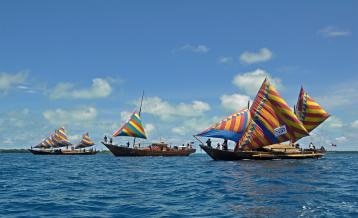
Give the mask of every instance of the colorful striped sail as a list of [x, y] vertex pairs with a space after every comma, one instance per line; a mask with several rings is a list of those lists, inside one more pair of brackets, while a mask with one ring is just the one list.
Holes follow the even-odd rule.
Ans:
[[121, 127], [116, 131], [113, 133], [113, 137], [121, 136], [125, 136], [141, 138], [145, 139], [147, 138], [144, 130], [140, 116], [137, 112], [134, 112], [131, 116], [129, 120]]
[[236, 142], [239, 141], [249, 123], [251, 119], [251, 117], [250, 113], [248, 109], [245, 109], [231, 115], [222, 120], [196, 135], [196, 136], [200, 136], [218, 138], [228, 139]]
[[62, 127], [57, 130], [55, 130], [55, 132], [52, 136], [54, 142], [56, 143], [54, 147], [62, 147], [69, 146], [72, 144], [69, 141], [65, 130], [64, 127]]
[[82, 137], [82, 139], [78, 145], [77, 144], [76, 148], [83, 148], [93, 146], [95, 143], [90, 139], [92, 138], [90, 138], [88, 133], [85, 133]]
[[316, 101], [307, 94], [302, 87], [301, 88], [298, 99], [295, 112], [297, 116], [303, 124], [307, 130], [309, 132], [310, 132], [318, 126], [330, 116]]
[[295, 141], [309, 134], [301, 122], [291, 110], [287, 103], [285, 101], [280, 95], [272, 84], [271, 85], [267, 79], [265, 79], [250, 109], [250, 111], [253, 121], [238, 144], [241, 149], [249, 147], [261, 147], [272, 144], [288, 141]]

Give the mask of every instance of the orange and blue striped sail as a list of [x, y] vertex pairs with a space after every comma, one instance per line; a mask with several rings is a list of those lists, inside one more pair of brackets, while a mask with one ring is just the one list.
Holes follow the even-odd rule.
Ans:
[[310, 132], [318, 126], [330, 116], [316, 101], [307, 94], [301, 86], [301, 88], [300, 93], [298, 99], [295, 112], [297, 116], [303, 124], [308, 131], [309, 132]]
[[140, 116], [137, 112], [134, 112], [131, 116], [129, 120], [121, 127], [116, 131], [113, 133], [113, 137], [121, 136], [125, 136], [141, 138], [145, 139], [147, 138], [144, 130]]
[[287, 103], [285, 101], [280, 95], [272, 84], [271, 85], [267, 79], [265, 79], [250, 109], [250, 111], [253, 121], [238, 144], [241, 148], [248, 147], [262, 147], [267, 145], [289, 141], [296, 141], [301, 138], [308, 135], [308, 132], [301, 122], [291, 110]]
[[218, 138], [222, 138], [234, 141], [236, 142], [239, 141], [249, 123], [251, 119], [250, 113], [248, 109], [247, 109], [240, 111], [231, 115], [227, 117], [221, 121], [213, 125], [207, 129], [196, 135], [196, 136], [200, 136]]

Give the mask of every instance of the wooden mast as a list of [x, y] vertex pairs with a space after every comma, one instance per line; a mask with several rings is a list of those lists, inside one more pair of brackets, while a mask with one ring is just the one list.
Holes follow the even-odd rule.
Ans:
[[[140, 117], [142, 106], [144, 94], [144, 91], [143, 89], [142, 94], [140, 105], [139, 112], [138, 113]], [[134, 137], [133, 143], [133, 147], [134, 149], [136, 138], [137, 137]]]

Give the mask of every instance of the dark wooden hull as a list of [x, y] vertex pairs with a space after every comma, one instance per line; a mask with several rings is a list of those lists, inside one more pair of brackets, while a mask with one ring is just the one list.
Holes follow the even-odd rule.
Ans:
[[115, 156], [187, 156], [193, 153], [195, 153], [196, 149], [185, 149], [179, 150], [181, 149], [175, 150], [174, 149], [168, 150], [155, 150], [145, 149], [131, 148], [122, 146], [114, 145], [102, 142]]
[[93, 155], [98, 153], [98, 151], [82, 151], [74, 150], [75, 151], [68, 150], [44, 150], [28, 149], [32, 154], [39, 155]]
[[241, 151], [235, 152], [231, 150], [225, 150], [227, 151], [217, 149], [202, 145], [199, 146], [213, 159], [219, 161], [224, 161], [247, 160], [262, 160], [285, 159], [300, 159], [315, 158], [319, 158], [325, 155], [325, 151], [318, 150], [314, 151], [306, 151], [290, 153], [281, 152], [265, 151]]

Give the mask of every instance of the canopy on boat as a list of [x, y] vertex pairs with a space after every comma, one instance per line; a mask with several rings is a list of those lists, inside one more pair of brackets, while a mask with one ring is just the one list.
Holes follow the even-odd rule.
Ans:
[[301, 88], [295, 110], [295, 113], [300, 120], [303, 124], [309, 133], [310, 132], [318, 126], [330, 116], [313, 98], [309, 96], [307, 92], [306, 93], [302, 87]]
[[243, 136], [237, 144], [235, 150], [242, 149], [250, 150], [254, 148], [262, 147], [267, 145], [290, 141], [294, 142], [303, 137], [308, 135], [308, 132], [300, 120], [296, 116], [286, 102], [280, 95], [272, 84], [266, 79], [265, 79], [255, 98], [253, 103], [250, 108], [252, 120], [248, 126]]
[[251, 119], [251, 117], [250, 113], [248, 109], [244, 109], [227, 117], [219, 122], [214, 124], [205, 130], [197, 134], [196, 136], [200, 136], [218, 138], [228, 139], [236, 142], [240, 139], [249, 123]]
[[79, 148], [83, 148], [93, 146], [95, 144], [91, 139], [89, 136], [88, 131], [87, 133], [83, 134], [82, 139], [79, 144], [75, 147], [76, 149]]
[[138, 114], [135, 110], [131, 116], [129, 120], [122, 125], [118, 130], [113, 133], [113, 137], [121, 136], [125, 136], [141, 138], [145, 139], [147, 138], [143, 127], [141, 119], [139, 113]]

